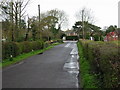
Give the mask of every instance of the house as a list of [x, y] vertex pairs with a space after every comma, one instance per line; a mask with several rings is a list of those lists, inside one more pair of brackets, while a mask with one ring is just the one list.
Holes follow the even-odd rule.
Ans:
[[120, 28], [118, 29], [113, 32], [111, 32], [107, 33], [107, 34], [104, 39], [104, 41], [111, 41], [120, 40]]
[[78, 34], [73, 30], [68, 30], [64, 32], [66, 36], [62, 38], [64, 39], [62, 40], [78, 40]]
[[66, 30], [68, 31], [65, 31], [66, 36], [77, 36], [78, 35], [75, 31], [71, 30]]

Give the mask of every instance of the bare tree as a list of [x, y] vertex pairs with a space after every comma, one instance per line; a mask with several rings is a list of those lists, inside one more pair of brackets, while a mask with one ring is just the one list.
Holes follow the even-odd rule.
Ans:
[[57, 18], [58, 18], [58, 27], [60, 28], [68, 23], [68, 19], [66, 13], [64, 11], [56, 9], [54, 9], [49, 11], [48, 10], [48, 15], [53, 16]]
[[92, 11], [91, 10], [86, 8], [82, 8], [79, 12], [76, 13], [76, 16], [79, 21], [82, 21], [82, 27], [83, 35], [83, 39], [85, 39], [86, 35], [86, 31], [88, 31], [84, 29], [86, 28], [87, 30], [88, 26], [87, 24], [90, 23], [94, 23], [94, 17], [92, 15]]
[[76, 17], [79, 21], [83, 21], [82, 20], [86, 22], [92, 23], [96, 22], [95, 21], [92, 10], [90, 9], [88, 9], [85, 7], [81, 9], [76, 13]]
[[22, 23], [21, 21], [23, 17], [25, 14], [25, 9], [28, 4], [30, 0], [26, 0], [28, 1], [26, 2], [23, 0], [2, 0], [0, 3], [1, 8], [0, 6], [2, 13], [2, 15], [0, 15], [4, 21], [8, 20], [11, 25], [9, 25], [11, 32], [12, 40], [13, 42], [16, 38], [16, 41], [19, 37], [19, 31], [21, 31]]

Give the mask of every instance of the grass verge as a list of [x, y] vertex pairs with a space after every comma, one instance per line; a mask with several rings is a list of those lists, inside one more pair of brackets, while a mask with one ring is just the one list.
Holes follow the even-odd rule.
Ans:
[[22, 54], [16, 57], [12, 58], [12, 61], [9, 60], [11, 59], [7, 59], [3, 61], [5, 62], [0, 63], [0, 67], [4, 67], [2, 68], [9, 66], [13, 64], [15, 64], [23, 60], [28, 58], [37, 54], [42, 53], [47, 50], [53, 48], [55, 46], [61, 44], [59, 43], [55, 43], [53, 44], [48, 47], [41, 50], [38, 50], [27, 53]]
[[95, 80], [95, 75], [94, 75], [90, 73], [91, 69], [91, 67], [89, 61], [85, 59], [84, 55], [83, 54], [83, 49], [79, 41], [77, 44], [80, 58], [79, 65], [80, 63], [80, 87], [85, 88], [98, 88], [96, 78]]

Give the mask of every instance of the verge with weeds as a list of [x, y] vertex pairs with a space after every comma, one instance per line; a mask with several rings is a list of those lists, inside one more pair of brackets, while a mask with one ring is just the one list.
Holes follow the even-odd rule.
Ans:
[[13, 60], [7, 59], [3, 60], [3, 61], [4, 62], [0, 63], [0, 67], [4, 67], [2, 68], [9, 66], [13, 64], [19, 63], [19, 62], [28, 58], [32, 56], [37, 54], [42, 53], [47, 50], [52, 48], [57, 45], [61, 44], [62, 43], [54, 43], [45, 48], [38, 50], [32, 51], [28, 53], [24, 53], [18, 56], [11, 58]]
[[[80, 40], [79, 43], [80, 48], [81, 49], [78, 51], [83, 53], [79, 55], [84, 58], [84, 60], [80, 58], [80, 64], [81, 65], [82, 65], [84, 66], [81, 69], [81, 70], [86, 67], [89, 67], [90, 64], [90, 68], [90, 69], [87, 68], [88, 72], [89, 70], [90, 75], [95, 75], [96, 81], [99, 81], [99, 84], [98, 82], [94, 82], [96, 83], [98, 87], [103, 88], [120, 88], [120, 81], [119, 77], [120, 73], [120, 55], [119, 57], [120, 53], [120, 46], [118, 41], [112, 41], [108, 42], [96, 41], [84, 40]], [[84, 62], [88, 62], [89, 64], [88, 66], [82, 64], [84, 64], [85, 63], [81, 63], [82, 61]], [[81, 73], [81, 75], [83, 71], [84, 74], [84, 72], [83, 70]], [[84, 83], [86, 83], [85, 81]]]
[[80, 87], [85, 88], [98, 88], [97, 84], [98, 84], [97, 80], [96, 79], [95, 80], [96, 76], [92, 74], [91, 74], [90, 70], [91, 72], [91, 67], [89, 61], [85, 59], [85, 58], [83, 54], [83, 49], [79, 41], [77, 44], [78, 45], [78, 49], [80, 58], [79, 65], [80, 63], [80, 79], [81, 77], [80, 81], [81, 79], [80, 83]]

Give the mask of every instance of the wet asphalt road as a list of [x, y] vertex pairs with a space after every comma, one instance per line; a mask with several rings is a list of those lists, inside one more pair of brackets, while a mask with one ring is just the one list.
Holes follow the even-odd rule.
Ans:
[[[77, 62], [78, 55], [76, 58], [77, 53], [76, 50], [77, 52], [76, 42], [64, 42], [66, 43], [56, 46], [53, 48], [44, 52], [43, 54], [33, 56], [29, 58], [18, 64], [14, 65], [11, 66], [3, 69], [3, 75], [2, 79], [3, 83], [3, 88], [78, 88], [78, 81], [76, 77], [77, 77], [78, 73], [78, 63], [74, 63], [72, 62]], [[70, 65], [70, 69], [69, 67]]]

